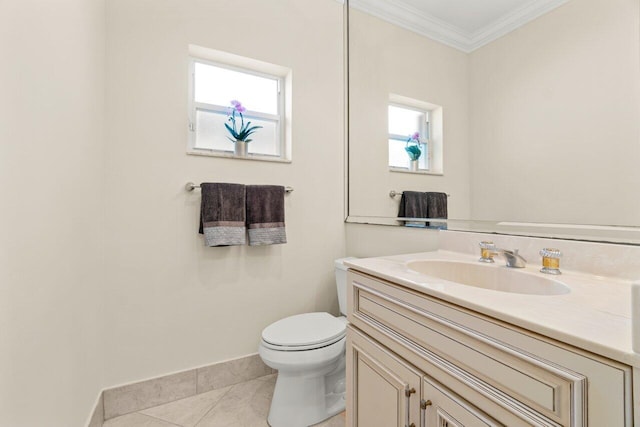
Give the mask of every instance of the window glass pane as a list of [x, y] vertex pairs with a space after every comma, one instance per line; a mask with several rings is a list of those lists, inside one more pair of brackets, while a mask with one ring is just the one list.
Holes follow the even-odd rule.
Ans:
[[[409, 168], [410, 164], [410, 158], [405, 150], [406, 142], [399, 140], [389, 139], [389, 167]], [[419, 160], [419, 169], [427, 170], [428, 158], [427, 146], [423, 142], [420, 147], [422, 154]]]
[[229, 106], [232, 99], [240, 101], [247, 110], [276, 115], [278, 112], [278, 80], [262, 77], [207, 64], [195, 62], [195, 80], [194, 89], [196, 102], [204, 103], [222, 106]]
[[[233, 144], [227, 137], [230, 135], [224, 126], [227, 120], [227, 115], [223, 113], [214, 112], [202, 110], [197, 110], [196, 119], [196, 144], [195, 148], [219, 150], [232, 152], [235, 149]], [[278, 124], [276, 121], [271, 121], [249, 118], [245, 116], [245, 121], [251, 121], [251, 126], [264, 126], [250, 136], [251, 141], [248, 145], [248, 153], [279, 156], [280, 154], [280, 145], [273, 142], [278, 140], [277, 136]]]
[[[423, 124], [426, 121], [425, 114], [422, 112], [405, 108], [389, 105], [388, 110], [388, 126], [389, 128], [388, 133], [398, 135], [406, 135], [408, 136], [416, 132], [422, 133], [424, 127]], [[422, 134], [420, 138], [424, 137]]]

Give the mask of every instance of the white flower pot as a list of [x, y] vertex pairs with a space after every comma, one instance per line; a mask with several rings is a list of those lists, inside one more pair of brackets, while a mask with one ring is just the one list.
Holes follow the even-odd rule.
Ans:
[[238, 157], [246, 157], [247, 155], [247, 143], [244, 141], [236, 140], [234, 144], [234, 155]]
[[417, 172], [419, 169], [419, 159], [417, 160], [410, 160], [410, 165], [409, 170], [413, 172]]

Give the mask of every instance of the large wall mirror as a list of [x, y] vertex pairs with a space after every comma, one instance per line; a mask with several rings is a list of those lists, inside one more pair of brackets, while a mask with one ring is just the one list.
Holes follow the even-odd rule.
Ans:
[[[399, 197], [390, 197], [390, 191], [430, 191], [448, 193], [449, 229], [457, 220], [518, 225], [545, 224], [552, 228], [559, 224], [586, 224], [595, 229], [616, 228], [624, 234], [640, 236], [640, 45], [640, 0], [447, 0], [351, 0], [348, 4], [349, 105], [348, 222], [403, 225], [397, 218]], [[422, 153], [420, 163], [411, 165], [407, 145], [416, 145]], [[415, 131], [421, 136], [407, 143]]]

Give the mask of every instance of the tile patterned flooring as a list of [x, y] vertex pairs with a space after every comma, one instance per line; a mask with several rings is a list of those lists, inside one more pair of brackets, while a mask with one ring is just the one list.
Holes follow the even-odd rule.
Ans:
[[[210, 391], [162, 405], [110, 419], [104, 423], [104, 427], [268, 427], [267, 417], [277, 374], [272, 374], [234, 385]], [[328, 420], [313, 427], [345, 427], [345, 417], [343, 412]]]

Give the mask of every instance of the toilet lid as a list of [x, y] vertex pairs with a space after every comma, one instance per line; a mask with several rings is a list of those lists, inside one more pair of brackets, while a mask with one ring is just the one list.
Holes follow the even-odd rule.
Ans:
[[327, 313], [306, 313], [285, 318], [278, 321], [265, 328], [262, 333], [262, 339], [266, 342], [273, 345], [287, 347], [297, 347], [315, 345], [319, 345], [330, 342], [333, 342], [345, 335], [346, 326], [345, 322]]

